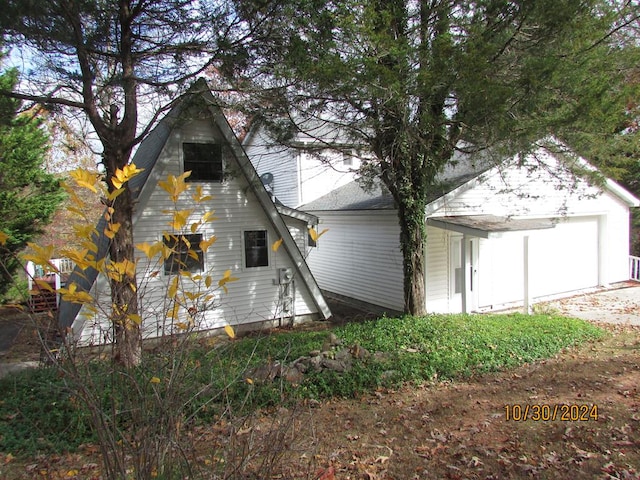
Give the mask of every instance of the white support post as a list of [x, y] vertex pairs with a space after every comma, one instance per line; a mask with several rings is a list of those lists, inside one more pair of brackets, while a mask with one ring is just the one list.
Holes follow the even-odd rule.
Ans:
[[608, 243], [607, 226], [607, 215], [599, 215], [597, 224], [598, 232], [598, 285], [604, 287], [609, 287]]
[[29, 293], [33, 290], [33, 281], [35, 277], [35, 265], [32, 261], [28, 261], [25, 268], [27, 277]]
[[529, 259], [529, 250], [530, 244], [529, 240], [529, 235], [525, 235], [523, 238], [523, 255], [524, 263], [523, 268], [524, 276], [523, 282], [524, 288], [524, 313], [530, 315], [532, 312], [532, 298], [530, 289], [531, 287], [531, 281]]
[[56, 267], [57, 271], [58, 272], [54, 272], [55, 285], [54, 286], [56, 293], [56, 306], [59, 306], [60, 302], [60, 294], [58, 293], [61, 287], [61, 275], [60, 271], [61, 267], [61, 259], [53, 259], [52, 262], [55, 267]]
[[469, 262], [468, 258], [467, 237], [468, 236], [464, 235], [461, 241], [461, 284], [461, 291], [462, 313], [469, 313], [469, 283], [468, 266]]

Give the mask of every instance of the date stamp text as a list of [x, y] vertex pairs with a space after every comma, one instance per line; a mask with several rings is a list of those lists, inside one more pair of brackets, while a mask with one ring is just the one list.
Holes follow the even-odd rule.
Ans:
[[504, 406], [506, 421], [597, 421], [598, 417], [598, 404], [508, 404]]

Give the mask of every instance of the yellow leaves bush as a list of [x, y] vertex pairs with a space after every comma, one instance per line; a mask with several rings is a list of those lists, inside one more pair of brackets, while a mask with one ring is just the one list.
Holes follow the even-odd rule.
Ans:
[[323, 229], [322, 232], [318, 233], [315, 229], [316, 228], [312, 227], [308, 229], [308, 231], [310, 236], [314, 242], [317, 242], [320, 237], [326, 233], [329, 229], [327, 228]]
[[46, 270], [56, 272], [57, 270], [55, 266], [50, 261], [53, 256], [54, 252], [54, 246], [50, 245], [41, 246], [31, 242], [28, 242], [27, 244], [33, 252], [22, 257], [27, 261], [31, 261], [35, 264], [41, 266]]
[[89, 304], [93, 303], [93, 298], [87, 291], [78, 290], [78, 286], [74, 283], [72, 283], [66, 288], [60, 288], [59, 292], [63, 300], [73, 303], [80, 304]]
[[[192, 245], [186, 232], [196, 233], [204, 226], [217, 219], [214, 210], [201, 211], [178, 204], [179, 197], [194, 187], [190, 195], [188, 207], [210, 201], [213, 197], [206, 192], [206, 186], [187, 183], [190, 171], [178, 176], [171, 175], [157, 184], [167, 193], [174, 204], [175, 209], [166, 211], [168, 228], [159, 241], [135, 244], [136, 251], [147, 259], [142, 264], [151, 271], [147, 277], [162, 280], [157, 285], [164, 285], [166, 296], [170, 301], [165, 310], [166, 317], [171, 320], [177, 330], [186, 331], [195, 324], [194, 316], [197, 312], [210, 309], [219, 288], [228, 294], [228, 284], [238, 280], [228, 268], [220, 278], [210, 272], [193, 273], [185, 269], [170, 277], [163, 275], [163, 263], [175, 256], [183, 260], [185, 255], [200, 261], [217, 241], [216, 235], [202, 235], [197, 245]], [[114, 262], [108, 257], [98, 258], [98, 239], [102, 236], [112, 241], [124, 227], [114, 220], [115, 209], [110, 203], [125, 190], [127, 182], [144, 170], [131, 164], [115, 171], [114, 175], [107, 179], [112, 185], [112, 192], [108, 193], [104, 182], [105, 178], [98, 173], [82, 169], [76, 169], [69, 174], [76, 185], [64, 185], [74, 205], [69, 208], [83, 218], [86, 208], [78, 191], [83, 188], [102, 194], [108, 202], [102, 217], [106, 224], [99, 232], [93, 223], [74, 226], [74, 232], [77, 238], [76, 245], [61, 249], [58, 253], [73, 261], [81, 272], [93, 268], [112, 281], [126, 284], [135, 292], [137, 288], [131, 280], [136, 277], [139, 261], [129, 260]], [[88, 314], [94, 315], [104, 311], [98, 304], [92, 292], [83, 290], [74, 282], [58, 290], [63, 301], [83, 305]], [[44, 267], [46, 271], [55, 271], [55, 267], [50, 261], [55, 252], [54, 247], [29, 244], [31, 251], [24, 258]], [[127, 312], [127, 305], [111, 304], [111, 320], [130, 329], [142, 325], [142, 316]], [[0, 232], [0, 245], [4, 245], [10, 238], [6, 232]], [[55, 291], [49, 283], [41, 282], [38, 288]], [[280, 239], [271, 246], [276, 252], [284, 241]], [[225, 330], [231, 339], [236, 334], [229, 325]], [[196, 211], [199, 216], [193, 221]]]
[[280, 238], [280, 239], [276, 241], [272, 244], [272, 248], [273, 252], [277, 252], [283, 242], [283, 238]]
[[180, 195], [184, 192], [188, 190], [189, 186], [185, 180], [190, 176], [191, 172], [189, 171], [177, 176], [169, 174], [167, 180], [162, 180], [158, 182], [158, 185], [166, 191], [173, 202], [176, 203]]
[[125, 280], [125, 278], [133, 278], [135, 275], [136, 267], [136, 263], [126, 259], [120, 262], [109, 262], [107, 265], [107, 276], [111, 279], [117, 282], [121, 282]]
[[96, 185], [99, 179], [99, 174], [87, 170], [82, 168], [78, 168], [68, 173], [78, 186], [88, 189], [95, 193], [98, 191]]
[[111, 182], [115, 189], [121, 189], [124, 184], [143, 171], [145, 169], [140, 169], [135, 166], [136, 165], [132, 163], [124, 166], [122, 169], [116, 169], [115, 175], [111, 178]]
[[218, 286], [223, 288], [226, 294], [227, 292], [228, 294], [228, 289], [226, 285], [228, 283], [233, 282], [239, 280], [239, 278], [231, 276], [231, 270], [226, 270], [223, 276], [218, 282]]

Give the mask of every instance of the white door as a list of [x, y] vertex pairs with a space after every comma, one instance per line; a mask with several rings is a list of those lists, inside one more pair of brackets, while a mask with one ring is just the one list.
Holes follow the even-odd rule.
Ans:
[[467, 311], [470, 312], [478, 310], [479, 298], [479, 277], [478, 273], [479, 265], [479, 238], [472, 237], [466, 240], [467, 263], [466, 267], [467, 275]]
[[[469, 312], [477, 310], [478, 306], [478, 295], [479, 287], [478, 283], [479, 247], [479, 239], [472, 237], [467, 238], [461, 235], [451, 235], [450, 240], [450, 298], [451, 312], [463, 311]], [[466, 308], [462, 303], [466, 302]]]
[[450, 308], [452, 312], [458, 312], [462, 311], [463, 268], [462, 248], [463, 240], [462, 235], [450, 235], [450, 271], [449, 280], [450, 278], [449, 292]]

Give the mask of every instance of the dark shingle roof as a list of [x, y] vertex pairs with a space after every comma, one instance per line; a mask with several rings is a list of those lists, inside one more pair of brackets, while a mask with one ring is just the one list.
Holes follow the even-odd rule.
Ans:
[[[393, 198], [386, 188], [378, 183], [370, 190], [365, 190], [356, 180], [346, 185], [336, 189], [313, 201], [299, 207], [299, 209], [310, 212], [317, 211], [381, 210], [391, 210], [396, 208]], [[492, 168], [495, 164], [483, 155], [456, 154], [453, 159], [436, 178], [436, 183], [429, 190], [426, 200], [430, 203]]]

